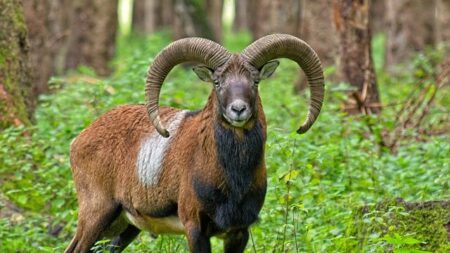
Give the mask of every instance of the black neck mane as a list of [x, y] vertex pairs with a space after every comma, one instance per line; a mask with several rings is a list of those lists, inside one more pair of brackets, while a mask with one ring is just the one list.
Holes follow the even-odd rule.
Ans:
[[247, 130], [243, 129], [243, 136], [237, 136], [233, 129], [223, 127], [220, 123], [215, 125], [214, 133], [219, 166], [223, 169], [224, 174], [227, 186], [228, 186], [227, 192], [232, 196], [239, 199], [250, 190], [252, 181], [254, 178], [254, 173], [263, 160], [264, 146], [265, 140], [263, 130], [260, 123], [256, 122], [253, 128]]

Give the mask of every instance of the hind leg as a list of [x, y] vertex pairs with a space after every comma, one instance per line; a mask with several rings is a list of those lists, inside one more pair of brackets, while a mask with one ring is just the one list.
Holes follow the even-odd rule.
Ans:
[[99, 238], [102, 233], [117, 217], [120, 213], [121, 210], [119, 205], [115, 203], [110, 202], [106, 203], [105, 202], [101, 202], [90, 205], [80, 205], [80, 209], [78, 217], [78, 221], [77, 230], [75, 235], [65, 252], [68, 253], [81, 253], [90, 252], [90, 249]]
[[109, 252], [113, 253], [118, 252], [122, 252], [137, 236], [140, 232], [140, 230], [131, 224], [126, 227], [125, 231], [124, 231], [110, 242], [110, 246], [108, 248]]

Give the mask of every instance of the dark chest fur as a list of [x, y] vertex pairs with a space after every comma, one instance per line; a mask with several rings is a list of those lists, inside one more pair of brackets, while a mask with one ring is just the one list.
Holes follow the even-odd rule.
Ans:
[[260, 210], [264, 201], [266, 190], [265, 184], [257, 188], [251, 187], [255, 179], [256, 169], [262, 164], [264, 153], [264, 145], [265, 141], [262, 127], [258, 122], [253, 129], [245, 130], [244, 138], [238, 139], [232, 130], [224, 128], [218, 125], [215, 126], [215, 137], [219, 168], [223, 171], [225, 187], [219, 189], [218, 186], [194, 180], [194, 187], [198, 197], [202, 203], [206, 213], [213, 223], [217, 230], [221, 231], [233, 228], [246, 227], [250, 225], [256, 221]]

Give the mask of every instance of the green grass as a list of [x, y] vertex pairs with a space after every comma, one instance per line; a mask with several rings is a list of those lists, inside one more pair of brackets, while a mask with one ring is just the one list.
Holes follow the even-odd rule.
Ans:
[[[361, 220], [356, 211], [365, 205], [373, 205], [381, 201], [400, 197], [408, 201], [419, 201], [450, 198], [450, 144], [448, 136], [428, 136], [425, 142], [413, 141], [403, 143], [396, 154], [383, 151], [376, 145], [377, 137], [370, 134], [366, 122], [373, 121], [378, 129], [390, 129], [395, 112], [394, 107], [387, 107], [380, 116], [347, 116], [340, 111], [340, 106], [345, 97], [331, 82], [326, 84], [327, 94], [322, 112], [317, 122], [306, 135], [296, 135], [295, 131], [306, 116], [308, 94], [296, 95], [293, 91], [293, 84], [297, 77], [297, 65], [284, 59], [275, 75], [259, 86], [268, 122], [268, 136], [266, 156], [269, 187], [260, 222], [252, 227], [252, 238], [247, 247], [247, 252], [352, 252], [383, 252], [395, 249], [397, 242], [416, 240], [415, 234], [394, 225], [388, 232], [375, 230], [370, 234], [356, 234], [352, 228]], [[57, 77], [52, 80], [53, 94], [42, 96], [36, 114], [37, 124], [30, 128], [10, 128], [0, 133], [0, 204], [12, 203], [21, 209], [0, 217], [0, 252], [61, 252], [67, 246], [76, 228], [77, 203], [69, 163], [69, 146], [72, 139], [98, 116], [118, 105], [144, 102], [144, 83], [148, 65], [159, 50], [169, 43], [168, 33], [160, 33], [144, 38], [128, 37], [119, 39], [118, 55], [112, 63], [116, 70], [112, 77], [100, 80], [86, 67], [66, 77]], [[202, 108], [211, 89], [210, 85], [197, 80], [192, 71], [177, 67], [169, 76], [163, 87], [161, 104], [194, 110]], [[430, 54], [418, 57], [398, 78], [389, 77], [378, 65], [380, 92], [384, 103], [391, 103], [405, 98], [415, 82], [425, 74], [433, 71]], [[182, 252], [188, 250], [183, 236], [161, 236], [154, 240], [145, 232], [125, 252]], [[250, 40], [248, 33], [225, 37], [225, 46], [236, 53], [244, 48]], [[439, 111], [450, 103], [446, 96], [440, 96], [433, 110]], [[383, 39], [376, 39], [375, 53], [378, 64], [382, 64], [382, 58], [378, 57]], [[363, 223], [370, 227], [381, 221], [374, 216]], [[214, 252], [221, 252], [221, 241], [213, 239]], [[435, 113], [426, 119], [434, 123], [440, 113]], [[412, 249], [421, 249], [421, 245], [412, 243]], [[448, 247], [448, 243], [443, 242], [442, 248]]]

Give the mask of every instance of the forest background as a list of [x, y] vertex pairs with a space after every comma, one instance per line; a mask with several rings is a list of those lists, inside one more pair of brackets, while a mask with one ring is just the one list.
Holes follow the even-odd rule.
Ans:
[[[156, 54], [170, 42], [183, 37], [201, 36], [218, 42], [237, 53], [254, 40], [271, 33], [288, 33], [302, 38], [316, 50], [323, 63], [326, 80], [326, 100], [318, 121], [306, 135], [298, 135], [294, 132], [306, 110], [309, 97], [306, 81], [295, 63], [283, 59], [275, 75], [260, 85], [260, 92], [268, 121], [268, 138], [266, 149], [269, 187], [260, 222], [252, 226], [248, 252], [450, 252], [450, 95], [450, 0], [193, 0], [0, 0], [0, 252], [61, 252], [68, 244], [76, 228], [77, 204], [69, 161], [69, 142], [97, 117], [118, 105], [144, 102], [144, 87], [146, 71]], [[199, 81], [189, 68], [177, 67], [163, 85], [161, 104], [194, 110], [202, 108], [212, 87]], [[155, 239], [142, 232], [125, 252], [187, 252], [187, 246], [183, 236], [161, 236]], [[101, 241], [94, 247], [96, 252], [103, 252], [108, 241]], [[220, 239], [213, 239], [214, 251], [221, 251]]]

